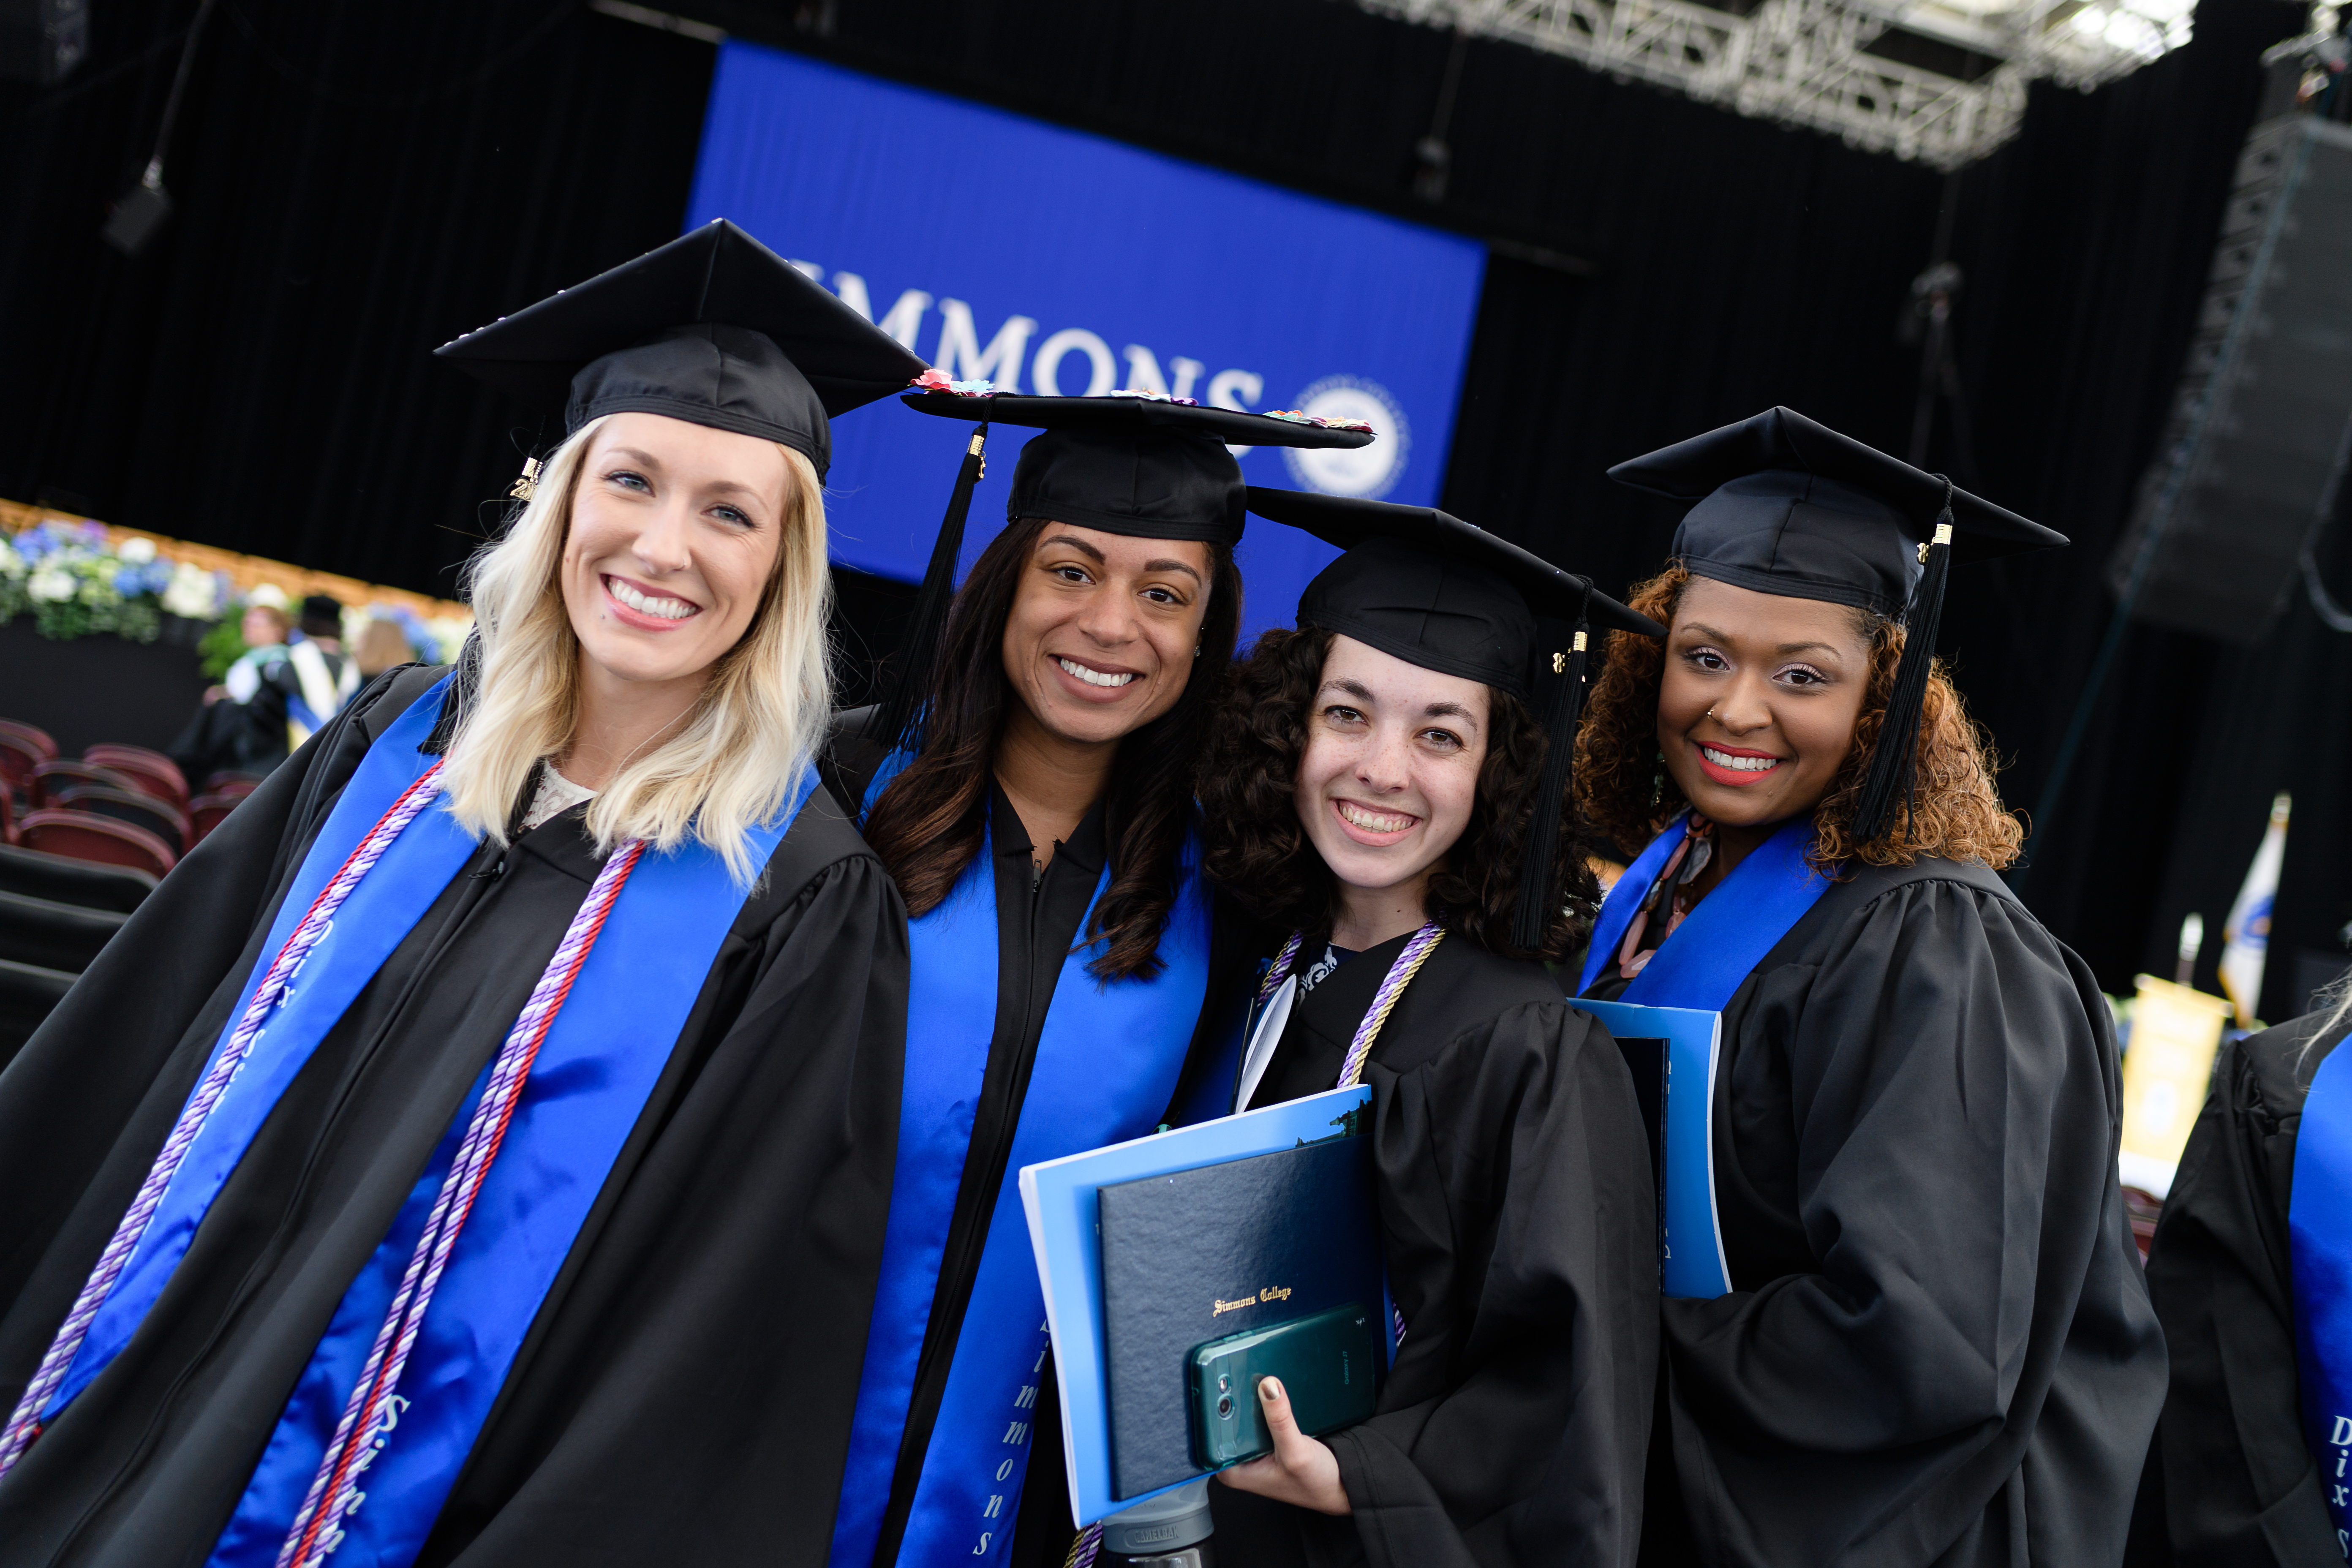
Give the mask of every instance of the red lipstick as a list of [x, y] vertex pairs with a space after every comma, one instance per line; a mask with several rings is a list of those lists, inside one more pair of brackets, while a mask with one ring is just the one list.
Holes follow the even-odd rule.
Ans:
[[[1709, 742], [1706, 743], [1693, 742], [1701, 770], [1711, 782], [1728, 787], [1746, 787], [1775, 775], [1780, 766], [1788, 760], [1774, 753]], [[1710, 750], [1724, 755], [1745, 759], [1769, 759], [1769, 766], [1751, 770], [1732, 769], [1717, 764], [1706, 754]]]

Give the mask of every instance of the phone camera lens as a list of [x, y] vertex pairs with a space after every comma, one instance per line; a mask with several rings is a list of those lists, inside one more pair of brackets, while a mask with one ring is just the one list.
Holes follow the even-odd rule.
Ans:
[[1234, 1403], [1230, 1395], [1220, 1396], [1217, 1405], [1217, 1411], [1220, 1418], [1229, 1418], [1233, 1415]]

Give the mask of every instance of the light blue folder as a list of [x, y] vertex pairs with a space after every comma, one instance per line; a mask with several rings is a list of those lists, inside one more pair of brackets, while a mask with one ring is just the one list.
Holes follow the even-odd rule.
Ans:
[[1074, 1522], [1082, 1527], [1190, 1482], [1192, 1477], [1135, 1498], [1113, 1499], [1097, 1191], [1100, 1187], [1284, 1150], [1329, 1136], [1334, 1120], [1372, 1100], [1371, 1089], [1358, 1085], [1022, 1168], [1018, 1180], [1051, 1327]]
[[1720, 1054], [1721, 1015], [1716, 1012], [1580, 999], [1571, 1005], [1595, 1017], [1618, 1037], [1627, 1039], [1664, 1038], [1667, 1043], [1664, 1115], [1662, 1291], [1668, 1298], [1714, 1298], [1731, 1289], [1716, 1209], [1712, 1130], [1715, 1080]]

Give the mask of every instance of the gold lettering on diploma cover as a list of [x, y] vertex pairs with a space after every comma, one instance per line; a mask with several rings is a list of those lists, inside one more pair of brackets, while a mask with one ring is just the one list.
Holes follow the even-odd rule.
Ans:
[[1255, 1305], [1286, 1300], [1292, 1292], [1292, 1287], [1268, 1286], [1251, 1295], [1236, 1300], [1213, 1299], [1213, 1317]]

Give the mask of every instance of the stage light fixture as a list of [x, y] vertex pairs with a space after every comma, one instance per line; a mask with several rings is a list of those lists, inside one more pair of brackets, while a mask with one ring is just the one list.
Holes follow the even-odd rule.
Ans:
[[100, 230], [103, 240], [126, 257], [137, 257], [152, 239], [173, 211], [173, 205], [162, 182], [165, 157], [184, 98], [196, 50], [215, 0], [201, 0], [186, 35], [161, 119], [154, 151], [139, 182], [110, 205], [108, 218]]
[[2189, 41], [2194, 0], [1356, 0], [1363, 10], [1518, 44], [1578, 60], [1594, 69], [1675, 89], [1743, 114], [1811, 127], [1862, 147], [1951, 170], [1982, 156], [2013, 135], [2022, 118], [2029, 83], [2044, 79], [2085, 91], [2129, 73]]
[[136, 257], [161, 228], [173, 208], [171, 198], [162, 184], [160, 160], [151, 163], [141, 181], [111, 205], [100, 234], [107, 243], [127, 257]]
[[65, 79], [89, 53], [89, 0], [0, 0], [0, 78], [28, 80], [46, 86]]

